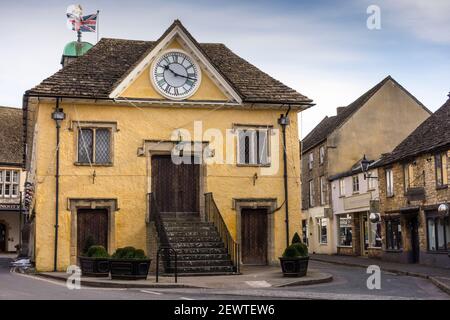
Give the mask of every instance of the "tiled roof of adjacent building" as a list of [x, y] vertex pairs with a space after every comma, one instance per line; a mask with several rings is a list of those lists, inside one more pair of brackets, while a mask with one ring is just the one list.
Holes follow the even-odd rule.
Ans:
[[29, 90], [27, 94], [38, 95], [46, 95], [67, 97], [107, 98], [124, 78], [156, 45], [175, 26], [181, 27], [184, 31], [218, 71], [240, 96], [244, 102], [265, 103], [272, 103], [311, 104], [311, 100], [268, 75], [235, 54], [223, 44], [211, 43], [197, 43], [194, 39], [177, 19], [158, 41], [140, 41], [104, 38], [87, 53], [45, 80], [33, 89]]
[[384, 156], [378, 164], [377, 162], [377, 167], [412, 158], [418, 155], [435, 151], [442, 149], [446, 149], [450, 148], [450, 99], [448, 99], [446, 103], [420, 125], [407, 137], [390, 153]]
[[326, 117], [302, 140], [302, 153], [304, 153], [321, 143], [335, 130], [343, 124], [371, 98], [386, 82], [390, 80], [392, 81], [401, 88], [426, 110], [426, 107], [390, 76], [388, 76], [348, 106], [344, 107], [336, 116]]
[[22, 109], [5, 107], [0, 107], [0, 165], [22, 165], [23, 159], [23, 122]]

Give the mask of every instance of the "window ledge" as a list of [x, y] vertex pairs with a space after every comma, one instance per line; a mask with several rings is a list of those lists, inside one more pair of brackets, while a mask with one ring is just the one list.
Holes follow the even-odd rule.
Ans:
[[336, 247], [341, 248], [353, 248], [353, 246], [352, 246], [339, 245]]
[[326, 246], [329, 244], [327, 243], [319, 243], [320, 246]]
[[381, 247], [370, 247], [369, 245], [368, 249], [376, 250], [380, 250], [383, 248]]
[[436, 186], [436, 190], [448, 189], [448, 185], [442, 185], [440, 186]]
[[237, 167], [264, 167], [268, 168], [266, 167], [271, 167], [271, 164], [236, 164]]
[[112, 167], [113, 165], [113, 163], [100, 163], [86, 163], [74, 162], [74, 165], [77, 166], [85, 166], [102, 167]]
[[386, 251], [384, 252], [393, 253], [402, 253], [403, 251], [403, 249], [387, 249], [383, 251]]

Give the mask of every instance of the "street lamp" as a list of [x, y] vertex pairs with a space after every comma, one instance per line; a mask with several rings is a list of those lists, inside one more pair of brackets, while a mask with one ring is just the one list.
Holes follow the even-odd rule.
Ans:
[[438, 213], [443, 216], [445, 217], [449, 216], [450, 208], [448, 204], [440, 204], [438, 208]]
[[56, 107], [54, 111], [51, 116], [54, 121], [55, 119], [56, 127], [56, 163], [55, 186], [55, 225], [54, 254], [54, 271], [57, 271], [58, 244], [59, 215], [59, 188], [60, 166], [60, 133], [61, 123], [65, 118], [65, 114], [62, 108], [59, 108], [59, 97], [56, 100]]
[[371, 163], [366, 157], [365, 153], [363, 157], [363, 158], [360, 163], [360, 167], [362, 171], [364, 174], [364, 179], [378, 179], [378, 177], [371, 177], [371, 173], [369, 172], [368, 171], [369, 167]]

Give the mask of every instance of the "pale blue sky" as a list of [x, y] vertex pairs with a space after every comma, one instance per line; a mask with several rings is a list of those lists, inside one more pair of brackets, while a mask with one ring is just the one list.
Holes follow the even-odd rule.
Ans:
[[[100, 36], [133, 39], [156, 40], [174, 20], [178, 17], [199, 42], [222, 42], [238, 54], [274, 77], [313, 99], [318, 105], [303, 113], [303, 134], [307, 133], [326, 115], [333, 115], [337, 106], [347, 105], [387, 75], [391, 75], [433, 111], [443, 104], [450, 89], [450, 0], [407, 0], [283, 1], [201, 1], [155, 0], [99, 1], [91, 0], [80, 3], [88, 14], [101, 9], [100, 24]], [[0, 33], [3, 45], [0, 54], [0, 105], [20, 107], [23, 93], [60, 68], [59, 64], [63, 48], [66, 43], [75, 39], [75, 33], [66, 29], [65, 12], [67, 6], [74, 2], [43, 0], [31, 1], [0, 2], [2, 17], [0, 21]], [[366, 26], [367, 15], [366, 10], [373, 3], [381, 8], [381, 30], [369, 30]], [[84, 39], [95, 43], [96, 35], [86, 35]]]

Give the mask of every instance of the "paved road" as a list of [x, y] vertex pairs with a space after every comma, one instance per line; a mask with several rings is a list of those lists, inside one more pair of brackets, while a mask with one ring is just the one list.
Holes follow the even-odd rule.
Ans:
[[310, 286], [278, 288], [235, 290], [189, 289], [110, 289], [84, 288], [80, 290], [68, 290], [64, 283], [10, 272], [6, 266], [0, 264], [0, 299], [65, 299], [69, 300], [90, 299], [113, 300], [129, 299], [144, 300], [209, 300], [270, 299], [393, 299], [450, 299], [448, 295], [437, 288], [427, 280], [406, 276], [399, 276], [387, 273], [382, 273], [381, 290], [369, 290], [366, 286], [366, 280], [368, 276], [362, 268], [342, 266], [319, 262], [311, 261], [311, 267], [333, 274], [335, 280], [331, 283]]

